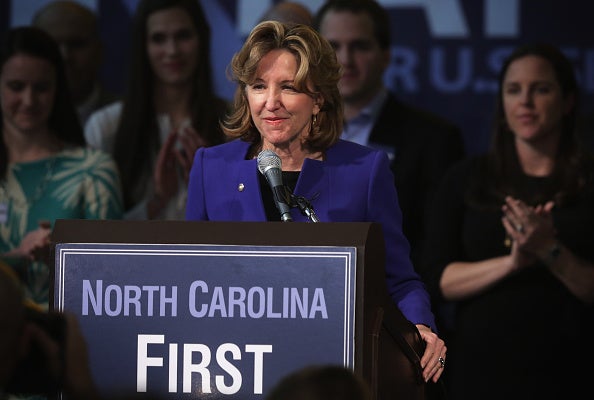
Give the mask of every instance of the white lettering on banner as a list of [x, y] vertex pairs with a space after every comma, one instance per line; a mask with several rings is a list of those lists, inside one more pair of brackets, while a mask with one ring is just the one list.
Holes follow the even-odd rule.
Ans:
[[[192, 393], [192, 375], [200, 374], [200, 393], [212, 393], [210, 366], [212, 358], [212, 353], [208, 345], [196, 343], [185, 343], [183, 347], [183, 364], [182, 389], [183, 393]], [[242, 352], [238, 344], [228, 343], [223, 343], [216, 349], [215, 358], [217, 365], [229, 375], [216, 375], [214, 381], [215, 389], [222, 394], [229, 395], [238, 393], [242, 386], [243, 380], [241, 372], [234, 364], [229, 361], [227, 354], [235, 361], [242, 360]], [[165, 341], [165, 335], [147, 335], [139, 334], [137, 342], [137, 392], [142, 393], [147, 392], [148, 382], [148, 368], [164, 368], [164, 356], [148, 357], [150, 345], [163, 345]], [[246, 344], [243, 351], [247, 354], [252, 353], [254, 361], [253, 366], [253, 394], [262, 394], [263, 386], [264, 354], [273, 352], [273, 345], [255, 344]], [[170, 343], [168, 347], [169, 351], [169, 361], [168, 370], [169, 380], [168, 389], [170, 393], [178, 393], [178, 343]], [[195, 353], [200, 353], [200, 363], [193, 363], [193, 357]], [[156, 348], [151, 348], [151, 354], [155, 354]], [[228, 384], [225, 378], [230, 378]]]
[[[228, 372], [231, 378], [231, 385], [225, 385], [225, 377], [220, 375], [215, 378], [216, 386], [222, 394], [235, 394], [240, 390], [242, 383], [242, 376], [240, 371], [230, 362], [225, 357], [226, 353], [231, 353], [232, 359], [235, 360], [241, 360], [241, 350], [237, 345], [230, 343], [224, 343], [217, 349], [216, 356], [217, 363], [224, 371]], [[248, 346], [246, 346], [246, 353], [248, 349]]]
[[[82, 289], [82, 315], [87, 316], [90, 312], [96, 316], [106, 315], [112, 317], [124, 315], [145, 316], [177, 316], [177, 286], [168, 287], [146, 285], [142, 286], [130, 285], [126, 285], [122, 286], [113, 284], [107, 286], [103, 290], [103, 280], [96, 280], [94, 288], [90, 280], [83, 280]], [[154, 312], [158, 306], [158, 313]]]
[[[460, 0], [381, 0], [380, 3], [387, 8], [405, 8], [418, 7], [424, 12], [430, 32], [433, 38], [470, 38], [471, 34], [466, 16]], [[519, 22], [520, 4], [519, 0], [484, 0], [484, 34], [486, 38], [515, 37], [519, 35], [520, 29]]]
[[[146, 392], [147, 384], [147, 375], [148, 367], [163, 367], [163, 359], [160, 357], [148, 357], [148, 344], [164, 344], [165, 335], [138, 335], [137, 344], [137, 392]], [[173, 364], [176, 369], [175, 373], [177, 374], [177, 363]]]
[[[439, 93], [452, 94], [464, 92], [494, 94], [497, 89], [497, 76], [505, 58], [513, 51], [513, 47], [504, 46], [492, 48], [485, 55], [471, 46], [457, 46], [453, 47], [439, 46], [430, 47], [426, 53], [422, 53], [415, 48], [402, 46], [393, 46], [391, 50], [392, 58], [385, 75], [386, 86], [402, 93], [417, 93], [421, 91], [433, 90]], [[577, 79], [584, 94], [594, 94], [594, 49], [562, 48], [563, 52], [575, 65]], [[428, 77], [421, 76], [421, 66], [427, 66]], [[420, 88], [423, 82], [429, 83], [430, 87]]]
[[520, 35], [520, 4], [519, 0], [485, 0], [484, 18], [484, 35], [488, 38], [496, 38], [505, 37], [514, 38]]
[[292, 319], [298, 318], [305, 319], [313, 319], [317, 318], [328, 319], [328, 313], [323, 288], [314, 288], [313, 292], [308, 288], [285, 287], [280, 289], [270, 287], [264, 288], [258, 286], [247, 288], [233, 286], [226, 288], [219, 286], [214, 286], [211, 292], [207, 283], [201, 280], [192, 282], [189, 292], [189, 311], [192, 316], [198, 318], [209, 317], [238, 318], [262, 318], [275, 319], [279, 318]]
[[[464, 12], [461, 0], [379, 0], [380, 4], [388, 10], [395, 8], [409, 8], [416, 7], [423, 11], [427, 21], [427, 25], [433, 38], [469, 38], [471, 35], [467, 17]], [[489, 38], [518, 37], [520, 30], [520, 0], [484, 0], [484, 35]], [[271, 0], [254, 2], [253, 0], [237, 0], [237, 31], [243, 36], [247, 36], [263, 14], [272, 4]], [[323, 4], [323, 0], [304, 0], [303, 4], [309, 7], [314, 13]]]
[[417, 7], [423, 10], [426, 17], [430, 33], [433, 37], [440, 38], [466, 38], [470, 36], [470, 30], [461, 5], [459, 0], [441, 0], [437, 1], [431, 0], [385, 0], [380, 2], [385, 8], [392, 7]]
[[[236, 0], [236, 28], [238, 33], [242, 36], [247, 36], [252, 29], [260, 20], [264, 13], [278, 1], [268, 0]], [[313, 12], [317, 11], [326, 0], [302, 0], [301, 3]], [[214, 7], [219, 6], [220, 8], [219, 2], [212, 2]]]

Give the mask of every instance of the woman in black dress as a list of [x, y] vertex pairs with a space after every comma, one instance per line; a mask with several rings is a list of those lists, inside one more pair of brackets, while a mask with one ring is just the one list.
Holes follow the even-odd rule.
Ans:
[[572, 66], [559, 50], [547, 45], [530, 45], [517, 48], [503, 65], [499, 80], [498, 104], [492, 148], [487, 154], [463, 161], [450, 169], [437, 195], [430, 224], [423, 274], [429, 288], [435, 298], [455, 306], [446, 379], [453, 399], [562, 399], [590, 391], [586, 383], [594, 370], [594, 341], [591, 336], [594, 323], [594, 162], [580, 150], [575, 131], [578, 90]]

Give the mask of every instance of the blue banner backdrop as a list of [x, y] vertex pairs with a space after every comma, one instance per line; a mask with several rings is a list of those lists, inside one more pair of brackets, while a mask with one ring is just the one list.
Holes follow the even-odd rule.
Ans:
[[69, 311], [77, 316], [88, 344], [93, 376], [104, 394], [147, 392], [164, 399], [230, 398], [253, 399], [263, 398], [268, 390], [288, 373], [311, 364], [336, 364], [354, 368], [354, 316], [356, 247], [280, 247], [192, 245], [74, 244], [57, 244], [54, 301], [55, 309]]
[[[547, 41], [561, 47], [574, 63], [583, 92], [582, 107], [585, 120], [594, 121], [594, 34], [591, 21], [594, 10], [594, 2], [577, 0], [378, 0], [390, 13], [393, 30], [392, 63], [385, 76], [386, 85], [395, 91], [402, 99], [439, 114], [459, 125], [463, 132], [468, 153], [482, 152], [487, 148], [496, 91], [496, 77], [503, 58], [515, 45], [531, 41]], [[213, 67], [216, 87], [220, 95], [229, 100], [235, 87], [226, 78], [226, 68], [234, 52], [238, 50], [247, 34], [267, 8], [278, 0], [201, 0], [213, 30]], [[106, 51], [103, 77], [108, 87], [117, 92], [122, 92], [127, 72], [130, 25], [130, 17], [138, 0], [80, 0], [98, 12]], [[11, 0], [10, 25], [28, 24], [35, 9], [49, 0]], [[325, 0], [302, 0], [314, 13]], [[589, 143], [594, 142], [594, 122], [584, 128]]]

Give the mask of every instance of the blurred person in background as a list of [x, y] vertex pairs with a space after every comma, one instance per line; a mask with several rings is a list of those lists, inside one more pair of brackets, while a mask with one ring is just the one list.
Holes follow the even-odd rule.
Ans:
[[314, 25], [321, 35], [327, 39], [335, 50], [339, 62], [342, 66], [342, 76], [338, 86], [344, 103], [345, 124], [340, 138], [385, 151], [389, 157], [403, 217], [403, 231], [411, 246], [411, 255], [415, 268], [419, 261], [421, 245], [424, 239], [427, 208], [447, 167], [464, 156], [464, 145], [460, 130], [448, 121], [428, 112], [406, 104], [384, 86], [383, 78], [390, 61], [390, 48], [391, 36], [389, 15], [381, 5], [372, 0], [331, 0], [324, 3], [315, 16]]
[[266, 400], [371, 400], [371, 396], [370, 391], [366, 383], [351, 370], [345, 367], [337, 365], [312, 365], [298, 370], [281, 379], [266, 397]]
[[218, 123], [226, 110], [226, 102], [216, 97], [212, 85], [210, 58], [210, 28], [198, 0], [141, 0], [138, 4], [133, 21], [132, 54], [128, 83], [123, 100], [107, 106], [93, 113], [85, 127], [85, 136], [90, 146], [101, 149], [113, 155], [120, 170], [124, 191], [125, 219], [184, 219], [187, 191], [187, 179], [193, 156], [197, 148], [222, 143], [225, 138]]
[[447, 172], [435, 198], [422, 274], [434, 299], [455, 304], [455, 315], [447, 380], [452, 399], [546, 399], [583, 398], [583, 394], [591, 391], [592, 361], [594, 357], [594, 250], [594, 158], [583, 150], [577, 139], [576, 127], [579, 93], [572, 64], [557, 48], [544, 44], [519, 46], [504, 63], [499, 76], [499, 89], [492, 144], [489, 152], [458, 163]]
[[0, 256], [17, 270], [26, 287], [28, 298], [44, 308], [48, 306], [49, 284], [49, 248], [52, 225], [56, 219], [116, 219], [122, 217], [122, 194], [117, 168], [113, 159], [104, 152], [86, 148], [82, 129], [71, 100], [63, 66], [63, 60], [57, 45], [47, 33], [34, 27], [20, 27], [9, 30], [0, 49], [0, 139]]
[[16, 399], [26, 395], [28, 399], [56, 398], [61, 391], [68, 399], [79, 400], [98, 400], [99, 396], [91, 374], [86, 343], [76, 319], [73, 315], [39, 310], [25, 299], [21, 283], [11, 268], [0, 260], [0, 399]]
[[101, 64], [103, 60], [103, 45], [99, 34], [97, 17], [91, 10], [77, 2], [65, 0], [49, 2], [37, 11], [32, 20], [32, 25], [46, 31], [58, 44], [64, 60], [65, 69], [72, 98], [83, 126], [92, 112], [116, 100], [116, 95], [107, 91], [100, 82], [99, 75]]
[[313, 22], [313, 15], [309, 9], [299, 2], [287, 1], [282, 1], [271, 6], [260, 19], [260, 22], [268, 20], [273, 20], [285, 23], [294, 23], [312, 26]]

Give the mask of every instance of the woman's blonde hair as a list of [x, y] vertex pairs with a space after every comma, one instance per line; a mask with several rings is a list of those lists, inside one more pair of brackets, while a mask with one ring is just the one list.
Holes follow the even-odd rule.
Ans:
[[342, 101], [337, 85], [340, 78], [340, 66], [336, 58], [335, 52], [331, 45], [312, 28], [305, 25], [284, 24], [276, 21], [264, 21], [253, 29], [240, 51], [235, 54], [231, 62], [230, 69], [231, 77], [238, 85], [235, 93], [233, 110], [222, 122], [223, 129], [228, 136], [241, 139], [255, 144], [261, 141], [260, 135], [253, 123], [245, 91], [246, 87], [255, 81], [257, 68], [261, 59], [271, 51], [279, 49], [286, 50], [295, 56], [297, 63], [297, 71], [294, 82], [296, 89], [318, 99], [321, 107], [319, 114], [312, 121], [312, 128], [306, 140], [307, 145], [313, 150], [322, 151], [337, 142], [341, 134], [343, 123], [343, 108]]

